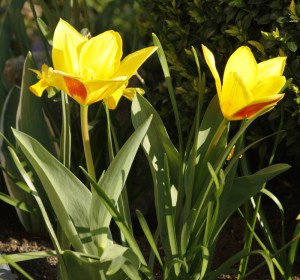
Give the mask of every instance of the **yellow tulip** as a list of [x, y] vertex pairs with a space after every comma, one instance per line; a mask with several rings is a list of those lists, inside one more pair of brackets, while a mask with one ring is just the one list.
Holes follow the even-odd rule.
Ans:
[[279, 57], [270, 59], [261, 63], [257, 63], [249, 47], [243, 46], [237, 49], [230, 57], [227, 62], [224, 73], [222, 84], [220, 77], [216, 68], [214, 56], [208, 48], [202, 45], [205, 60], [209, 67], [215, 80], [220, 106], [223, 116], [229, 120], [240, 120], [245, 118], [250, 119], [256, 115], [272, 109], [285, 95], [280, 93], [286, 82], [286, 78], [282, 76], [285, 65], [286, 57]]
[[[122, 55], [122, 40], [119, 33], [110, 30], [100, 34], [90, 39], [83, 36], [61, 18], [54, 32], [52, 54], [53, 68], [43, 64], [41, 72], [34, 70], [39, 80], [40, 81], [30, 87], [31, 91], [38, 96], [41, 96], [44, 90], [48, 87], [55, 87], [65, 92], [81, 105], [88, 105], [98, 101], [110, 99], [110, 95], [121, 90], [121, 95], [125, 94], [128, 81], [137, 70], [144, 62], [158, 47], [152, 47], [144, 48], [129, 55], [121, 61]], [[116, 106], [118, 101], [114, 101]]]

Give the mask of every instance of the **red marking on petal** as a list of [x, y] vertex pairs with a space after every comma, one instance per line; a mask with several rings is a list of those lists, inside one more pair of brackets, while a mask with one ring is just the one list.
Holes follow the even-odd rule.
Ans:
[[259, 103], [247, 106], [237, 112], [233, 115], [233, 119], [239, 119], [250, 118], [258, 112], [263, 109], [273, 104], [275, 105], [282, 97], [281, 96], [277, 99], [272, 101], [261, 103]]
[[87, 96], [87, 92], [85, 87], [83, 83], [74, 78], [66, 77], [64, 77], [65, 82], [72, 97], [79, 96], [82, 100], [83, 101], [85, 100]]

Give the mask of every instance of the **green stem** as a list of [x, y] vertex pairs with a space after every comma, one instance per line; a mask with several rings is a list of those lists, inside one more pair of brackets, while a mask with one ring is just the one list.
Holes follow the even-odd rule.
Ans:
[[88, 126], [88, 106], [86, 105], [81, 105], [80, 108], [81, 124], [81, 128], [82, 138], [85, 156], [87, 168], [87, 170], [90, 176], [95, 180], [96, 180], [96, 176], [94, 166], [91, 149], [90, 142]]

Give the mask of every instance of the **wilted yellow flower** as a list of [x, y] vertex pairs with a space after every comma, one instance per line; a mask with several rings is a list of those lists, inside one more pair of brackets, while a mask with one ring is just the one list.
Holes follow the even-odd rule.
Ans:
[[279, 94], [286, 82], [286, 78], [282, 76], [285, 65], [286, 57], [278, 57], [259, 63], [257, 63], [250, 49], [245, 46], [238, 48], [230, 57], [226, 65], [223, 78], [223, 82], [221, 85], [221, 80], [216, 68], [214, 56], [208, 48], [202, 45], [202, 49], [204, 54], [205, 59], [212, 73], [215, 80], [221, 110], [225, 118], [229, 120], [240, 120], [246, 118], [250, 119], [264, 110], [270, 110], [283, 98], [284, 94]]
[[119, 33], [110, 30], [90, 39], [83, 36], [61, 18], [54, 32], [52, 54], [53, 68], [43, 65], [41, 72], [35, 70], [40, 81], [30, 87], [30, 90], [38, 96], [41, 96], [44, 90], [49, 86], [55, 87], [63, 91], [69, 95], [81, 105], [88, 105], [101, 100], [109, 99], [113, 93], [118, 92], [122, 89], [122, 95], [128, 85], [128, 81], [131, 77], [144, 62], [157, 48], [153, 47], [144, 48], [129, 55], [121, 61], [122, 55], [122, 40]]

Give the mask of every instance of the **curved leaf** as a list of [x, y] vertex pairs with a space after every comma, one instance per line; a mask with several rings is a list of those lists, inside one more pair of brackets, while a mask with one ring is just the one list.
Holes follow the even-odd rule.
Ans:
[[[108, 169], [101, 178], [99, 184], [98, 184], [108, 197], [115, 203], [117, 202], [123, 188], [137, 151], [149, 127], [152, 117], [150, 116], [145, 121], [131, 136], [122, 147], [110, 165]], [[89, 217], [91, 230], [93, 234], [93, 238], [95, 242], [101, 249], [108, 245], [108, 234], [109, 230], [108, 228], [112, 217], [106, 207], [98, 196], [97, 192], [94, 192], [90, 207], [90, 215]]]
[[[178, 181], [180, 170], [179, 154], [176, 148], [175, 148], [168, 135], [164, 125], [160, 117], [156, 111], [148, 101], [140, 95], [136, 94], [132, 103], [132, 109], [131, 116], [133, 124], [136, 130], [150, 115], [153, 115], [153, 119], [145, 137], [142, 143], [143, 148], [148, 160], [151, 170], [154, 183], [154, 193], [155, 205], [157, 212], [157, 216], [161, 238], [165, 250], [166, 256], [172, 256], [169, 247], [169, 239], [167, 235], [168, 232], [166, 227], [165, 218], [166, 220], [164, 201], [164, 185], [166, 176], [170, 176], [170, 182], [169, 186], [175, 186], [176, 190], [178, 187]], [[165, 174], [165, 160], [164, 158], [165, 154], [169, 168], [169, 174]]]
[[75, 175], [47, 151], [41, 144], [31, 137], [24, 133], [19, 131], [13, 130], [17, 143], [28, 160], [35, 170], [50, 201], [53, 209], [66, 235], [76, 250], [78, 251], [90, 253], [97, 253], [97, 250], [93, 244], [90, 233], [88, 215], [89, 210], [87, 205], [91, 205], [92, 196], [90, 192]]

